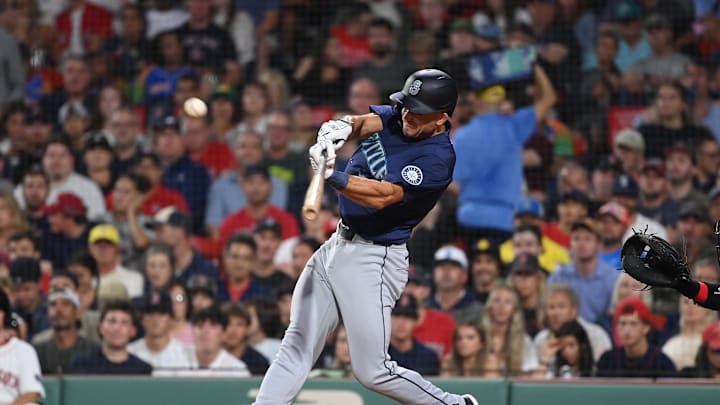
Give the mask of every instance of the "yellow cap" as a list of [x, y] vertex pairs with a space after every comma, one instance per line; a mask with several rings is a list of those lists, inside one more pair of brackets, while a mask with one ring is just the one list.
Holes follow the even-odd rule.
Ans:
[[506, 94], [505, 88], [500, 85], [493, 85], [479, 92], [479, 96], [480, 100], [489, 103], [499, 103], [505, 100]]
[[118, 231], [113, 225], [107, 224], [101, 224], [92, 228], [89, 235], [89, 244], [91, 245], [99, 241], [107, 241], [119, 246], [120, 240], [120, 236]]

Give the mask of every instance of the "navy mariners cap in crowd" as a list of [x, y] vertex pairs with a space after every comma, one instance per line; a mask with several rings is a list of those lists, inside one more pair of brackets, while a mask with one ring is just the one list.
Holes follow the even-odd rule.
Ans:
[[282, 230], [281, 226], [274, 218], [270, 217], [266, 217], [259, 221], [256, 225], [254, 229], [254, 233], [259, 233], [268, 230], [272, 231], [278, 236], [282, 236]]
[[539, 262], [538, 257], [534, 255], [525, 253], [521, 253], [516, 256], [512, 263], [510, 267], [510, 274], [519, 274], [537, 273], [542, 271]]
[[144, 299], [142, 308], [143, 314], [147, 314], [156, 313], [172, 315], [173, 311], [172, 307], [172, 303], [170, 297], [167, 293], [163, 292], [154, 292], [147, 295]]
[[400, 316], [409, 317], [415, 319], [419, 319], [418, 305], [417, 300], [411, 295], [406, 293], [401, 295], [392, 311], [392, 316]]
[[526, 214], [528, 214], [538, 218], [544, 218], [544, 209], [542, 204], [539, 200], [534, 198], [527, 197], [521, 199], [516, 206], [515, 216]]
[[625, 174], [623, 174], [616, 177], [613, 184], [612, 191], [613, 196], [623, 197], [638, 198], [640, 194], [639, 186], [638, 185], [634, 178]]
[[176, 116], [171, 114], [168, 114], [157, 119], [153, 122], [152, 129], [155, 131], [161, 131], [167, 128], [172, 128], [178, 131], [180, 130], [180, 123]]
[[440, 248], [435, 252], [433, 265], [436, 266], [440, 264], [447, 263], [452, 263], [457, 265], [463, 269], [463, 271], [468, 271], [468, 261], [465, 253], [459, 248], [451, 245], [447, 245]]
[[13, 283], [18, 284], [25, 282], [37, 282], [40, 280], [41, 276], [39, 261], [33, 258], [25, 257], [19, 257], [11, 262], [9, 268], [10, 275]]
[[424, 269], [416, 265], [410, 265], [408, 271], [408, 283], [413, 283], [424, 286], [431, 286], [432, 282], [430, 274]]

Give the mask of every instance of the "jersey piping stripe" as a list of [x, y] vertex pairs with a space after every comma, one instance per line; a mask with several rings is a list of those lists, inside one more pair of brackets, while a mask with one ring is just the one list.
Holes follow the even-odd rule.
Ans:
[[[380, 291], [381, 313], [383, 329], [383, 346], [385, 349], [389, 346], [385, 339], [386, 333], [385, 325], [384, 310], [385, 305], [383, 301], [384, 277], [385, 265], [388, 253], [388, 247], [385, 247], [385, 252], [381, 266], [381, 282]], [[388, 360], [384, 360], [383, 364], [388, 373], [389, 376], [393, 377], [398, 377], [408, 382], [436, 400], [445, 405], [450, 405], [426, 390], [413, 381], [399, 374], [394, 374], [391, 368], [388, 364]], [[394, 308], [394, 305], [389, 307]]]

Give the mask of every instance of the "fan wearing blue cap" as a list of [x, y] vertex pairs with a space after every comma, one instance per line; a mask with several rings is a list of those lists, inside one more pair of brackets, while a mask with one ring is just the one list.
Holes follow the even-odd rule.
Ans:
[[448, 245], [440, 248], [435, 252], [434, 257], [432, 274], [435, 290], [428, 303], [428, 308], [445, 312], [451, 315], [458, 324], [469, 321], [476, 320], [482, 312], [482, 305], [476, 301], [474, 295], [468, 291], [468, 269], [469, 264], [465, 252], [457, 247]]

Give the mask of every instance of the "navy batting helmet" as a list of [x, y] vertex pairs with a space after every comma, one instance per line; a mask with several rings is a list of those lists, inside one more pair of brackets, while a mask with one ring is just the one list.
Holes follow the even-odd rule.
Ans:
[[444, 112], [451, 116], [455, 108], [458, 96], [458, 91], [455, 82], [451, 76], [441, 70], [435, 69], [424, 69], [415, 72], [408, 77], [401, 91], [396, 92], [390, 95], [390, 99], [400, 104], [414, 113], [419, 114], [427, 114], [437, 112]]
[[12, 313], [9, 299], [7, 295], [3, 289], [0, 289], [0, 310], [3, 314], [3, 321], [2, 328], [10, 328], [12, 325]]

